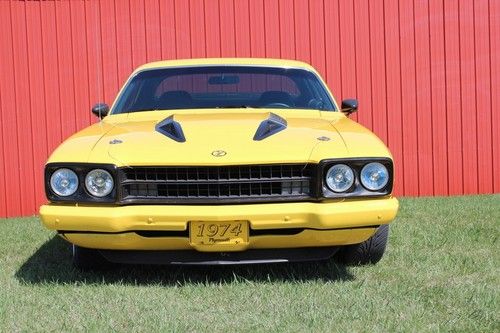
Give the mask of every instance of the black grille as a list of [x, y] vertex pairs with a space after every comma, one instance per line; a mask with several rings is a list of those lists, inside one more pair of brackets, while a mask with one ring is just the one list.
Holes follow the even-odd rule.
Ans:
[[131, 167], [121, 169], [121, 202], [182, 203], [209, 203], [234, 201], [238, 202], [267, 201], [297, 200], [310, 198], [315, 165], [297, 164], [281, 164], [275, 165], [220, 166], [200, 167]]

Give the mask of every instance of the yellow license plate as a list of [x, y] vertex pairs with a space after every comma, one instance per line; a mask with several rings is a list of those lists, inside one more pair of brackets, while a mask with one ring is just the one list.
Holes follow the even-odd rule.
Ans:
[[201, 246], [210, 245], [242, 245], [248, 243], [249, 232], [248, 221], [213, 222], [204, 222], [192, 221], [190, 224], [190, 241], [192, 245], [203, 245]]

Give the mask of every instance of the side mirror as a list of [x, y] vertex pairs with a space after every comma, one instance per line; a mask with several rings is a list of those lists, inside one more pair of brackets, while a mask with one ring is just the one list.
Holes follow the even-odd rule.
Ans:
[[358, 107], [358, 103], [357, 99], [346, 99], [342, 101], [341, 108], [341, 112], [345, 113], [348, 115], [350, 115], [352, 113], [357, 112]]
[[91, 112], [98, 117], [102, 119], [103, 118], [107, 115], [109, 111], [109, 107], [107, 104], [103, 103], [97, 103], [92, 107]]

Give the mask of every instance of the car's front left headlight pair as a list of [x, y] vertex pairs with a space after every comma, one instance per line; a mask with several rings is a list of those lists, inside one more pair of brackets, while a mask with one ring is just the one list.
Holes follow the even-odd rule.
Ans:
[[[346, 192], [353, 188], [355, 184], [356, 176], [355, 172], [352, 167], [346, 164], [338, 163], [340, 164], [335, 164], [328, 169], [325, 176], [325, 183], [330, 190], [336, 193], [341, 193]], [[380, 191], [388, 184], [390, 175], [386, 166], [378, 162], [373, 162], [363, 165], [359, 174], [359, 179], [362, 186], [369, 191]]]
[[[75, 194], [79, 186], [79, 179], [76, 172], [68, 168], [60, 168], [53, 172], [50, 178], [50, 186], [52, 191], [57, 195], [61, 197], [68, 197]], [[92, 169], [86, 174], [84, 184], [86, 191], [91, 195], [98, 198], [104, 197], [110, 194], [114, 187], [114, 182], [113, 178], [109, 172], [103, 169]]]

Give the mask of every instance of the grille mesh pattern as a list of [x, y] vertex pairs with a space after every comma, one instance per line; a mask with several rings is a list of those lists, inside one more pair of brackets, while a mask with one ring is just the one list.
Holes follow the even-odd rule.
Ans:
[[212, 202], [218, 200], [230, 200], [245, 201], [286, 198], [295, 199], [300, 198], [307, 199], [311, 193], [311, 180], [313, 165], [297, 164], [283, 164], [281, 165], [267, 165], [204, 167], [136, 167], [122, 169], [121, 185], [122, 195], [122, 200], [131, 201], [149, 201], [158, 202], [181, 201]]

